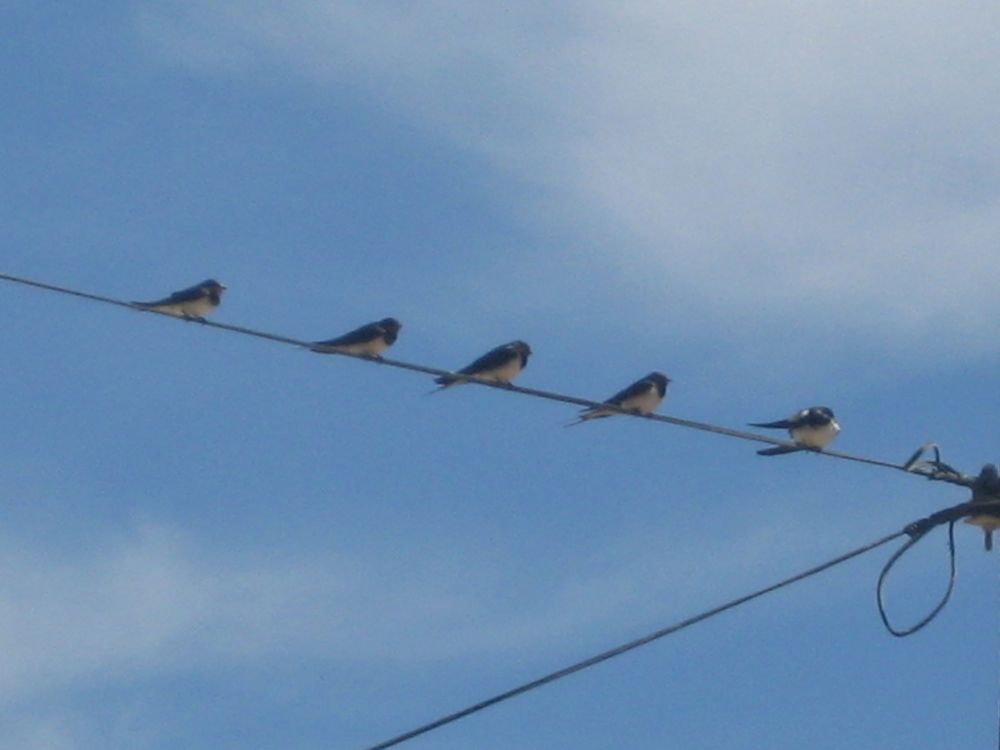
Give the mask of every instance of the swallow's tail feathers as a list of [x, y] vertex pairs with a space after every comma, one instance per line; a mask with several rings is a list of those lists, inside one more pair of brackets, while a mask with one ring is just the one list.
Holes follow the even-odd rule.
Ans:
[[777, 421], [762, 423], [748, 423], [749, 426], [765, 428], [782, 428], [787, 429], [791, 426], [788, 420], [779, 420]]
[[772, 456], [785, 454], [799, 451], [802, 448], [789, 446], [776, 446], [771, 448], [759, 450], [756, 454], [763, 456]]
[[612, 416], [613, 412], [606, 411], [598, 407], [590, 407], [581, 411], [576, 419], [572, 422], [566, 424], [563, 426], [568, 427], [592, 420]]
[[465, 382], [463, 378], [452, 375], [443, 375], [435, 378], [434, 383], [438, 385], [438, 387], [426, 393], [425, 395], [432, 395], [455, 385]]
[[578, 415], [576, 419], [563, 425], [565, 427], [571, 427], [585, 422], [603, 415], [598, 415], [591, 413], [584, 412]]
[[318, 353], [327, 354], [340, 353], [339, 345], [329, 340], [327, 341], [315, 341], [310, 343], [308, 350]]

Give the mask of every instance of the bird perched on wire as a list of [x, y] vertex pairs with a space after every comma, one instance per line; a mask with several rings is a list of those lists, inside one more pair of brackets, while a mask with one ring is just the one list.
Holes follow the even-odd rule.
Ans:
[[145, 309], [188, 319], [204, 322], [204, 316], [215, 309], [220, 304], [222, 294], [226, 287], [214, 279], [209, 279], [190, 287], [176, 292], [167, 297], [159, 300], [148, 302], [131, 302], [135, 306]]
[[323, 341], [314, 342], [311, 349], [316, 352], [322, 353], [341, 352], [360, 355], [372, 358], [381, 358], [381, 354], [397, 340], [402, 325], [396, 318], [384, 318], [384, 319], [364, 325], [338, 337]]
[[830, 443], [837, 435], [841, 429], [831, 409], [824, 406], [815, 406], [801, 410], [787, 419], [764, 423], [749, 423], [755, 427], [787, 429], [792, 440], [797, 443], [798, 447], [778, 446], [757, 451], [758, 455], [768, 456], [779, 455], [805, 449], [821, 449]]
[[452, 374], [443, 375], [435, 379], [435, 383], [441, 386], [438, 390], [466, 382], [468, 376], [501, 383], [508, 383], [521, 372], [526, 365], [532, 351], [527, 343], [516, 340], [494, 348], [467, 366]]
[[1000, 472], [995, 464], [986, 464], [972, 484], [971, 488], [973, 493], [971, 503], [988, 503], [992, 505], [992, 512], [972, 515], [966, 518], [965, 522], [983, 528], [985, 536], [985, 548], [988, 552], [993, 548], [993, 532], [1000, 529]]
[[[663, 400], [670, 378], [659, 372], [652, 372], [609, 398], [602, 403], [620, 408], [618, 409], [642, 415], [647, 415], [653, 412]], [[572, 426], [593, 419], [612, 416], [620, 412], [616, 409], [608, 409], [597, 406], [583, 409], [577, 420], [565, 426]]]

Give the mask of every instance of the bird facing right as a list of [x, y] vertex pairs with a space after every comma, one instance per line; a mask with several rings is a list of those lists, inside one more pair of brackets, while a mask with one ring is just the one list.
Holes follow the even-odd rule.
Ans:
[[434, 381], [443, 388], [467, 382], [466, 376], [502, 383], [509, 383], [525, 367], [532, 352], [528, 344], [523, 341], [516, 340], [494, 348], [470, 364], [454, 373], [438, 377]]
[[653, 412], [663, 400], [670, 378], [659, 372], [655, 371], [631, 384], [603, 402], [618, 409], [609, 409], [598, 406], [584, 409], [576, 421], [566, 426], [571, 426], [593, 419], [613, 416], [621, 410], [645, 416]]
[[312, 351], [323, 353], [340, 352], [360, 355], [373, 358], [380, 358], [381, 354], [397, 340], [402, 324], [394, 318], [384, 318], [384, 319], [364, 325], [340, 336], [332, 339], [314, 342], [311, 347]]
[[215, 309], [220, 304], [222, 293], [227, 287], [213, 279], [208, 279], [200, 283], [185, 289], [175, 292], [166, 298], [149, 302], [131, 302], [136, 306], [144, 309], [184, 318], [190, 320], [204, 321], [204, 316]]
[[[994, 503], [1000, 495], [1000, 472], [995, 464], [986, 464], [972, 485], [972, 503]], [[978, 526], [984, 530], [985, 542], [985, 548], [988, 552], [993, 548], [993, 532], [1000, 529], [1000, 517], [992, 513], [969, 515], [965, 520], [966, 523]]]
[[786, 419], [765, 423], [750, 423], [751, 426], [768, 428], [787, 429], [791, 438], [799, 447], [778, 446], [757, 451], [758, 455], [768, 456], [785, 454], [805, 449], [822, 449], [834, 439], [841, 429], [831, 409], [824, 406], [816, 406], [803, 409]]

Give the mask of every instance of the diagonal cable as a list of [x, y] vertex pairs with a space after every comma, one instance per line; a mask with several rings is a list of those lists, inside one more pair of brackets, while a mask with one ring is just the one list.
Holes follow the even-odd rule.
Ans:
[[[759, 434], [698, 421], [656, 413], [643, 415], [621, 409], [613, 405], [565, 394], [506, 383], [483, 380], [473, 377], [462, 377], [465, 381], [483, 386], [586, 408], [598, 407], [634, 417], [749, 441], [779, 446], [803, 448], [792, 442]], [[116, 306], [159, 315], [177, 320], [185, 319], [135, 305], [127, 301], [37, 281], [0, 272], [0, 280]], [[205, 326], [311, 350], [313, 342], [236, 325], [201, 319], [199, 323]], [[374, 359], [363, 355], [332, 351], [336, 355], [367, 361], [390, 367], [436, 376], [453, 375], [453, 371], [387, 358]], [[928, 475], [903, 465], [828, 449], [804, 449], [810, 452], [834, 458], [897, 470], [924, 476]]]
[[770, 593], [817, 574], [875, 549], [906, 534], [905, 530], [890, 534], [788, 578], [744, 596], [740, 597], [631, 641], [605, 651], [486, 699], [369, 747], [364, 750], [384, 750], [459, 720], [490, 707], [529, 692], [665, 637]]

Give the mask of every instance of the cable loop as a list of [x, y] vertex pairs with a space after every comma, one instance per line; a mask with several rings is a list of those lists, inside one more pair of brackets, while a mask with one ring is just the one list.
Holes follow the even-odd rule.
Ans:
[[922, 619], [908, 628], [896, 628], [889, 621], [885, 606], [884, 595], [885, 582], [890, 571], [900, 558], [927, 535], [938, 523], [923, 525], [919, 522], [909, 525], [905, 532], [911, 536], [890, 558], [879, 575], [877, 587], [877, 602], [880, 617], [887, 631], [894, 636], [902, 638], [914, 634], [934, 620], [947, 604], [953, 592], [956, 578], [956, 567], [954, 533], [955, 518], [948, 522], [949, 566], [949, 578], [947, 588], [943, 596], [936, 606]]

